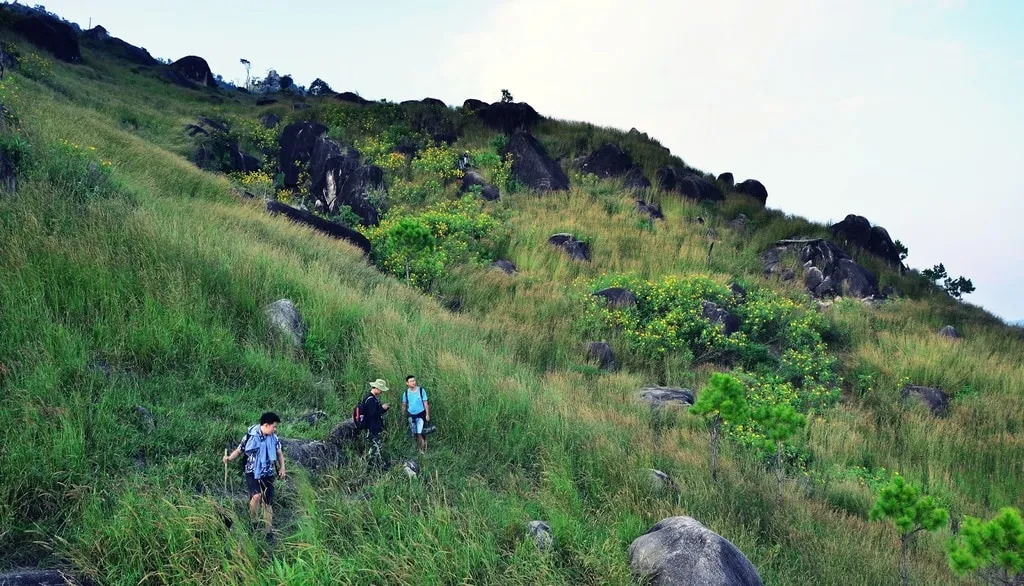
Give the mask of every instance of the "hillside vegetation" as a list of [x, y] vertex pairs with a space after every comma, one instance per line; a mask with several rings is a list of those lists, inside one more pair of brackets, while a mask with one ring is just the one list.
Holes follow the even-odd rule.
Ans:
[[[64, 62], [5, 27], [3, 50], [18, 57], [0, 81], [4, 117], [0, 151], [15, 169], [16, 191], [0, 190], [0, 541], [0, 568], [61, 567], [97, 584], [627, 584], [633, 581], [626, 549], [663, 518], [687, 514], [736, 545], [768, 584], [898, 584], [901, 543], [893, 525], [868, 521], [880, 488], [898, 473], [949, 510], [950, 524], [917, 535], [909, 550], [909, 581], [921, 584], [975, 583], [951, 570], [945, 548], [966, 515], [989, 520], [1003, 507], [1024, 507], [1024, 344], [1020, 330], [855, 246], [843, 248], [894, 293], [883, 300], [814, 298], [805, 290], [802, 265], [792, 254], [781, 257], [796, 279], [765, 273], [761, 254], [782, 239], [832, 238], [827, 227], [783, 214], [706, 176], [725, 196], [721, 202], [699, 202], [657, 187], [656, 175], [665, 166], [704, 176], [645, 135], [544, 118], [530, 130], [570, 179], [567, 191], [537, 191], [515, 179], [507, 136], [468, 109], [385, 103], [357, 104], [326, 95], [275, 94], [276, 103], [257, 105], [261, 95], [172, 84], [161, 65], [140, 66], [83, 36], [80, 62]], [[249, 530], [244, 485], [235, 466], [226, 477], [219, 458], [265, 410], [282, 415], [281, 437], [319, 439], [346, 417], [374, 378], [388, 380], [394, 405], [407, 372], [429, 389], [437, 432], [414, 480], [395, 470], [368, 478], [356, 441], [341, 466], [318, 474], [293, 464], [278, 490], [276, 547]], [[352, 205], [319, 212], [367, 237], [372, 253], [266, 212], [264, 197], [317, 211], [309, 165], [299, 165], [294, 189], [282, 172], [278, 151], [283, 130], [299, 120], [323, 124], [326, 137], [359, 150], [359, 163], [380, 167], [384, 186], [367, 191], [377, 223]], [[659, 385], [700, 390], [720, 371], [742, 381], [753, 418], [725, 423], [713, 480], [706, 420], [677, 407], [653, 410], [636, 397], [640, 388]], [[640, 189], [582, 172], [575, 161], [607, 143], [619, 145], [656, 186]], [[301, 348], [289, 347], [270, 333], [263, 307], [283, 297], [295, 302], [309, 330]], [[796, 433], [775, 441], [766, 413], [784, 403], [807, 419]], [[900, 394], [908, 384], [942, 388], [950, 398], [944, 415]], [[390, 415], [387, 451], [397, 463], [416, 452], [397, 414]], [[462, 187], [461, 154], [501, 195], [495, 202]], [[637, 306], [610, 308], [591, 293], [613, 285], [630, 289]], [[568, 232], [589, 246], [590, 261], [575, 260], [547, 239]], [[739, 318], [732, 336], [702, 315], [707, 300]], [[607, 341], [618, 368], [602, 368], [584, 353], [591, 341]], [[533, 519], [549, 523], [555, 545], [539, 549], [524, 528]], [[231, 146], [256, 158], [257, 169], [233, 170]], [[660, 205], [663, 221], [637, 211], [635, 198]], [[652, 484], [649, 469], [666, 472], [674, 487]], [[329, 417], [315, 426], [299, 418], [316, 409]], [[519, 271], [507, 275], [490, 264], [510, 259]], [[936, 334], [945, 325], [955, 325], [960, 340]], [[281, 120], [270, 129], [259, 120], [269, 113]]]

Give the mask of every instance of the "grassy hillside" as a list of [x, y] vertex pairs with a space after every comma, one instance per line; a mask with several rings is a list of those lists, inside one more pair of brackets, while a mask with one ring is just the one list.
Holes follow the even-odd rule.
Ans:
[[[758, 254], [778, 238], [827, 234], [824, 227], [762, 207], [735, 193], [722, 204], [698, 204], [651, 189], [667, 219], [645, 222], [621, 182], [571, 174], [573, 189], [556, 195], [504, 189], [500, 203], [461, 203], [448, 173], [451, 154], [469, 151], [504, 188], [501, 137], [461, 111], [451, 114], [462, 135], [449, 149], [424, 150], [415, 160], [391, 159], [390, 148], [407, 129], [395, 104], [360, 108], [325, 97], [307, 99], [310, 109], [294, 110], [289, 100], [258, 108], [255, 96], [236, 94], [217, 104], [208, 93], [177, 87], [84, 45], [82, 64], [64, 64], [9, 33], [23, 63], [0, 80], [0, 98], [7, 112], [3, 152], [19, 156], [17, 193], [0, 193], [0, 512], [0, 568], [62, 565], [100, 584], [255, 584], [376, 583], [606, 584], [631, 582], [626, 552], [630, 542], [663, 517], [688, 514], [736, 544], [768, 584], [889, 584], [898, 582], [898, 539], [892, 526], [866, 520], [878, 485], [896, 470], [960, 515], [990, 516], [1002, 506], [1023, 506], [1024, 345], [1017, 330], [865, 255], [853, 255], [904, 295], [875, 307], [847, 299], [819, 309], [799, 284], [762, 276]], [[711, 291], [737, 280], [815, 326], [831, 371], [814, 375], [839, 395], [808, 409], [811, 424], [793, 442], [782, 504], [762, 453], [739, 432], [723, 443], [718, 481], [710, 479], [706, 425], [684, 411], [654, 414], [635, 399], [637, 389], [655, 383], [701, 389], [712, 372], [740, 369], [755, 352], [779, 350], [754, 338], [730, 360], [702, 359], [688, 348], [647, 355], [625, 329], [608, 328], [588, 293], [619, 278], [656, 283], [705, 275]], [[203, 172], [189, 161], [194, 143], [181, 129], [201, 115], [228, 120], [245, 148], [255, 148], [291, 120], [317, 120], [386, 169], [391, 207], [379, 231], [365, 230], [377, 246], [372, 262], [391, 270], [386, 227], [404, 217], [479, 220], [486, 231], [465, 251], [448, 242], [416, 268], [419, 281], [408, 287], [400, 268], [383, 274], [354, 247], [266, 214], [261, 203], [236, 195], [260, 179]], [[226, 489], [219, 457], [265, 409], [282, 414], [281, 436], [320, 439], [329, 428], [293, 422], [303, 413], [322, 408], [334, 423], [345, 418], [369, 381], [382, 376], [396, 389], [410, 371], [430, 390], [438, 427], [415, 482], [397, 472], [366, 480], [357, 454], [338, 472], [314, 477], [295, 465], [279, 488], [279, 544], [272, 550], [247, 528], [243, 481], [233, 467]], [[628, 148], [647, 175], [677, 159], [644, 137], [577, 123], [545, 121], [534, 133], [564, 165], [611, 139]], [[920, 535], [911, 553], [911, 579], [919, 584], [959, 583], [945, 561], [948, 528]], [[279, 298], [293, 299], [310, 327], [305, 347], [296, 353], [271, 340], [261, 308]], [[898, 395], [905, 383], [940, 386], [954, 395], [949, 415], [940, 419]], [[624, 367], [610, 374], [585, 363], [581, 344], [597, 337], [610, 341]], [[545, 241], [555, 232], [571, 232], [591, 243], [593, 262], [577, 263]], [[557, 539], [552, 552], [539, 552], [522, 529], [532, 519], [547, 520]], [[413, 455], [413, 447], [393, 420], [387, 448], [395, 458]], [[645, 468], [661, 469], [674, 478], [679, 492], [660, 492], [646, 480]], [[269, 137], [254, 121], [268, 111], [286, 119]], [[489, 270], [487, 261], [501, 256], [517, 263], [516, 276]], [[964, 339], [952, 342], [934, 334], [945, 324], [955, 324]], [[151, 433], [135, 412], [140, 404], [155, 416]], [[751, 219], [744, 232], [726, 226], [739, 212]], [[708, 261], [709, 228], [716, 243]], [[237, 521], [227, 531], [221, 513]]]

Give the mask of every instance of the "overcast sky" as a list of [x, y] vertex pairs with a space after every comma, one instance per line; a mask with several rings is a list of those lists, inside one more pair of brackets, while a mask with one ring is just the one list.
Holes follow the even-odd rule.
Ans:
[[768, 187], [768, 206], [820, 221], [839, 221], [848, 213], [862, 214], [910, 247], [909, 265], [920, 268], [943, 262], [951, 274], [971, 277], [978, 291], [966, 298], [1009, 320], [1024, 318], [1024, 182], [1016, 175], [1024, 158], [1024, 2], [1013, 0], [871, 0], [854, 3], [802, 0], [712, 2], [633, 0], [388, 1], [379, 3], [312, 0], [290, 3], [250, 0], [244, 3], [185, 0], [148, 5], [122, 0], [50, 0], [45, 7], [86, 27], [90, 21], [162, 58], [201, 55], [226, 79], [245, 78], [238, 58], [246, 57], [261, 74], [271, 67], [304, 85], [321, 76], [336, 90], [397, 101], [431, 96], [458, 106], [468, 96], [493, 101], [504, 87], [545, 115], [649, 132], [692, 166], [716, 173], [732, 171], [738, 179], [757, 178]]

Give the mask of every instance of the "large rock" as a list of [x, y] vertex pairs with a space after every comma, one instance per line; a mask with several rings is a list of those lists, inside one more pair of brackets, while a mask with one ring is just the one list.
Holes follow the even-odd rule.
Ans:
[[561, 233], [550, 236], [548, 240], [549, 243], [562, 249], [569, 255], [571, 259], [586, 262], [590, 262], [590, 252], [589, 245], [585, 242], [576, 239], [572, 234]]
[[717, 304], [709, 301], [703, 301], [702, 306], [702, 313], [703, 317], [709, 320], [712, 324], [721, 325], [724, 336], [729, 336], [740, 330], [740, 322], [738, 318], [726, 310], [719, 308]]
[[686, 197], [700, 202], [707, 201], [720, 201], [724, 199], [724, 195], [717, 185], [702, 176], [692, 172], [670, 166], [666, 166], [658, 170], [656, 177], [659, 188], [666, 191], [679, 193]]
[[420, 103], [429, 106], [445, 108], [448, 108], [447, 104], [443, 101], [439, 99], [435, 98], [428, 97], [421, 100]]
[[610, 143], [605, 143], [585, 159], [579, 168], [584, 172], [596, 175], [601, 178], [619, 177], [625, 175], [634, 167], [634, 163], [630, 156], [617, 145]]
[[314, 472], [323, 472], [338, 468], [342, 462], [343, 456], [337, 446], [330, 442], [315, 440], [280, 438], [281, 445], [288, 462], [296, 463]]
[[527, 131], [541, 120], [540, 116], [528, 103], [513, 103], [497, 102], [476, 111], [476, 114], [483, 123], [490, 128], [500, 131], [505, 134], [510, 135], [518, 131]]
[[334, 96], [337, 100], [357, 105], [366, 105], [371, 103], [370, 101], [353, 92], [347, 91], [345, 92], [339, 93]]
[[317, 137], [311, 156], [310, 169], [312, 180], [311, 194], [315, 197], [320, 207], [330, 213], [334, 213], [343, 205], [349, 206], [358, 217], [363, 225], [374, 225], [378, 223], [384, 201], [379, 197], [384, 191], [383, 171], [373, 166], [360, 166], [360, 155], [354, 148], [342, 146], [326, 137]]
[[411, 130], [416, 133], [429, 137], [436, 145], [445, 144], [451, 144], [458, 140], [461, 133], [458, 115], [442, 103], [424, 100], [403, 102], [403, 112]]
[[35, 14], [15, 21], [12, 26], [14, 30], [22, 35], [32, 43], [51, 52], [56, 58], [67, 62], [76, 63], [82, 62], [77, 33], [71, 25], [51, 16], [43, 14]]
[[624, 188], [632, 190], [637, 190], [649, 188], [651, 187], [651, 183], [643, 173], [642, 169], [638, 167], [634, 167], [626, 173], [624, 181]]
[[948, 412], [950, 401], [948, 394], [938, 388], [911, 385], [907, 385], [901, 391], [901, 398], [915, 397], [928, 407], [933, 414], [939, 416], [943, 416]]
[[513, 262], [509, 260], [500, 259], [493, 262], [491, 266], [493, 268], [500, 270], [506, 274], [515, 274], [517, 271], [517, 267]]
[[277, 114], [268, 112], [264, 114], [259, 118], [259, 122], [267, 129], [272, 129], [276, 127], [281, 121], [281, 117]]
[[232, 143], [229, 151], [231, 166], [234, 171], [243, 172], [250, 172], [259, 170], [261, 163], [259, 159], [242, 150], [237, 143]]
[[326, 437], [326, 441], [333, 444], [337, 447], [342, 448], [358, 438], [361, 430], [357, 428], [350, 416], [334, 426]]
[[550, 527], [546, 522], [537, 520], [527, 523], [527, 532], [539, 550], [544, 551], [550, 550], [554, 545], [554, 537]]
[[14, 193], [17, 187], [16, 176], [17, 171], [12, 162], [0, 151], [0, 189], [6, 190], [9, 193]]
[[765, 205], [768, 196], [766, 188], [758, 181], [754, 179], [749, 179], [735, 185], [734, 191], [747, 195], [757, 200], [763, 205]]
[[463, 105], [463, 109], [469, 112], [475, 112], [487, 107], [489, 105], [482, 100], [470, 98], [464, 101]]
[[953, 325], [946, 325], [938, 331], [938, 335], [945, 338], [952, 339], [959, 339], [960, 335]]
[[762, 582], [755, 568], [743, 554], [730, 542], [690, 517], [678, 516], [662, 520], [653, 526], [649, 531], [632, 542], [628, 551], [631, 569], [638, 578], [653, 586], [761, 586]]
[[871, 234], [871, 226], [869, 221], [865, 217], [853, 214], [849, 214], [842, 221], [832, 225], [829, 229], [832, 234], [838, 241], [857, 246], [863, 249], [867, 249]]
[[289, 187], [297, 187], [299, 174], [305, 164], [309, 163], [318, 138], [327, 131], [327, 127], [317, 123], [305, 121], [292, 123], [285, 127], [279, 140], [280, 147], [279, 166], [281, 171], [284, 175], [284, 184]]
[[197, 56], [186, 56], [174, 62], [170, 65], [171, 70], [183, 77], [196, 84], [210, 88], [217, 88], [217, 83], [208, 64], [205, 59]]
[[465, 172], [461, 182], [460, 193], [464, 193], [469, 191], [475, 187], [479, 187], [481, 196], [484, 200], [491, 201], [497, 201], [500, 197], [500, 193], [497, 187], [487, 182], [480, 174], [475, 171], [470, 170]]
[[349, 206], [360, 218], [360, 222], [365, 226], [373, 226], [378, 224], [381, 211], [386, 207], [386, 195], [383, 169], [373, 165], [366, 165], [356, 169], [345, 182], [338, 199], [339, 204]]
[[614, 353], [609, 344], [605, 342], [591, 342], [586, 345], [586, 360], [590, 362], [595, 363], [602, 369], [612, 371], [616, 369], [617, 365]]
[[102, 50], [115, 57], [138, 65], [150, 67], [156, 66], [160, 63], [151, 56], [147, 50], [130, 44], [118, 38], [110, 36], [104, 27], [98, 25], [82, 33], [82, 37]]
[[875, 225], [871, 229], [867, 250], [892, 265], [897, 266], [902, 263], [900, 250], [896, 246], [889, 234], [882, 226]]
[[844, 251], [831, 241], [823, 240], [814, 240], [804, 245], [799, 254], [799, 261], [807, 266], [813, 266], [820, 270], [824, 279], [816, 288], [810, 291], [820, 297], [835, 295], [840, 295], [858, 298], [873, 297], [878, 295], [878, 281], [875, 275], [851, 259]]
[[651, 220], [663, 220], [664, 218], [660, 205], [642, 200], [637, 200], [635, 201], [637, 212], [643, 215], [647, 215]]
[[625, 288], [619, 287], [609, 287], [593, 293], [593, 295], [604, 299], [606, 307], [613, 308], [624, 308], [635, 307], [637, 304], [637, 298], [632, 292]]
[[271, 200], [266, 203], [267, 211], [273, 214], [281, 213], [294, 221], [311, 227], [322, 233], [337, 239], [343, 239], [362, 249], [363, 253], [369, 256], [371, 249], [371, 243], [366, 237], [357, 231], [342, 225], [324, 219], [311, 213], [297, 209], [280, 202]]
[[567, 190], [569, 186], [569, 179], [561, 168], [550, 156], [536, 138], [524, 132], [516, 132], [508, 141], [503, 154], [512, 155], [512, 175], [526, 187], [542, 192]]
[[26, 570], [13, 570], [0, 573], [0, 586], [77, 586], [82, 584], [72, 574], [59, 570], [44, 570], [28, 569]]
[[729, 189], [733, 189], [735, 185], [734, 180], [734, 175], [730, 172], [725, 172], [718, 175], [717, 180]]
[[695, 393], [691, 390], [682, 388], [660, 387], [645, 387], [638, 390], [638, 396], [641, 401], [646, 403], [652, 408], [659, 408], [674, 404], [687, 406], [693, 405], [696, 399]]
[[304, 345], [306, 337], [307, 328], [298, 310], [292, 301], [288, 299], [280, 299], [268, 305], [265, 310], [270, 328], [271, 337], [281, 340], [297, 349], [301, 349]]

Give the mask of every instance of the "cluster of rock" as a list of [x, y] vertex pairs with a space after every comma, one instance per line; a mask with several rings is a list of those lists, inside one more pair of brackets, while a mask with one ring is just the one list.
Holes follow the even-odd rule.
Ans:
[[763, 252], [761, 256], [765, 274], [782, 274], [787, 268], [782, 266], [783, 255], [796, 249], [799, 262], [804, 266], [806, 288], [814, 297], [827, 298], [839, 296], [853, 297], [859, 299], [880, 297], [877, 277], [870, 271], [859, 264], [833, 242], [822, 239], [781, 241], [774, 247]]
[[831, 226], [830, 231], [837, 240], [843, 241], [847, 244], [856, 246], [878, 257], [895, 266], [900, 266], [902, 262], [900, 251], [886, 230], [878, 225], [872, 226], [866, 218], [858, 215], [851, 214], [846, 216], [844, 220]]
[[590, 261], [590, 250], [589, 245], [585, 242], [577, 239], [574, 235], [566, 233], [557, 233], [548, 238], [548, 243], [561, 249], [573, 260], [588, 262]]

